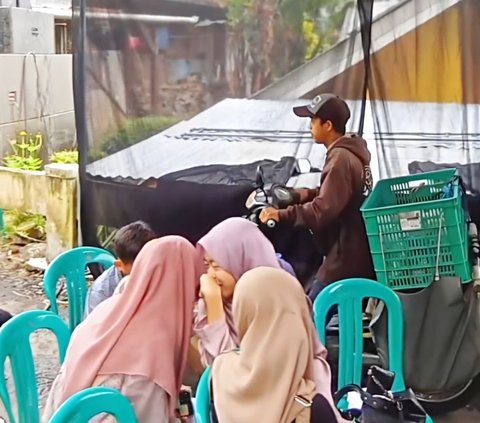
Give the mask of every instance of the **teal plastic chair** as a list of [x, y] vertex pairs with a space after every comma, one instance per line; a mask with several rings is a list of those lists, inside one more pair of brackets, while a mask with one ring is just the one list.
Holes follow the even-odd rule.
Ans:
[[[314, 304], [314, 312], [315, 324], [322, 343], [326, 346], [326, 324], [327, 314], [331, 307], [338, 305], [339, 329], [339, 372], [338, 385], [339, 389], [349, 384], [361, 385], [363, 358], [363, 316], [362, 303], [365, 298], [375, 298], [383, 301], [388, 311], [389, 368], [395, 375], [392, 391], [397, 392], [405, 390], [404, 367], [404, 316], [403, 307], [400, 299], [394, 291], [378, 282], [366, 279], [348, 279], [331, 284], [320, 293]], [[427, 423], [433, 423], [432, 419], [428, 416]]]
[[[60, 363], [63, 363], [69, 342], [71, 333], [65, 322], [58, 316], [52, 312], [40, 310], [33, 310], [24, 312], [11, 318], [0, 330], [0, 364], [1, 368], [0, 383], [0, 397], [7, 411], [10, 423], [34, 423], [40, 421], [37, 382], [33, 353], [30, 343], [30, 335], [37, 330], [46, 329], [54, 333], [58, 340], [60, 359]], [[15, 416], [13, 410], [5, 376], [5, 362], [9, 357], [17, 398], [18, 422]]]
[[115, 257], [108, 251], [100, 248], [92, 247], [78, 247], [63, 253], [56, 257], [50, 264], [46, 270], [44, 277], [44, 287], [46, 295], [50, 302], [51, 309], [54, 313], [59, 314], [57, 302], [57, 287], [60, 279], [63, 275], [66, 280], [68, 300], [69, 304], [69, 326], [72, 331], [81, 323], [84, 317], [84, 313], [87, 289], [87, 283], [85, 273], [87, 265], [97, 263], [102, 265], [106, 269], [112, 266], [115, 262]]
[[339, 389], [349, 384], [361, 385], [363, 360], [363, 316], [362, 303], [365, 298], [376, 298], [384, 302], [388, 311], [389, 364], [390, 370], [395, 372], [395, 378], [393, 386], [393, 391], [400, 391], [405, 389], [403, 356], [404, 350], [404, 317], [402, 303], [394, 291], [378, 282], [366, 279], [350, 279], [334, 283], [325, 288], [316, 299], [314, 305], [314, 311], [315, 323], [322, 343], [326, 345], [326, 324], [327, 314], [331, 307], [338, 305], [339, 325], [339, 372], [338, 385]]
[[114, 389], [105, 387], [92, 387], [79, 392], [68, 399], [55, 413], [51, 418], [49, 423], [88, 423], [94, 417], [102, 413], [106, 413], [115, 417], [119, 423], [137, 423], [137, 419], [134, 408], [129, 399], [118, 391]]
[[207, 367], [203, 373], [200, 379], [197, 387], [196, 396], [196, 423], [211, 423], [211, 383], [210, 385], [211, 377], [211, 367]]
[[4, 210], [0, 208], [0, 236], [4, 236], [5, 234], [5, 229], [4, 214]]

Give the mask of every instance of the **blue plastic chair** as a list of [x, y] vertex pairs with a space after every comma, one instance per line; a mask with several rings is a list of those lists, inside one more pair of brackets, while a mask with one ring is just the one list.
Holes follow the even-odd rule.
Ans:
[[33, 353], [30, 343], [30, 335], [37, 330], [46, 329], [51, 331], [56, 335], [59, 347], [60, 363], [63, 363], [69, 342], [71, 333], [65, 322], [58, 316], [52, 312], [40, 310], [33, 310], [24, 312], [11, 318], [0, 330], [0, 397], [7, 411], [10, 423], [17, 423], [13, 410], [5, 376], [5, 362], [9, 357], [17, 398], [18, 423], [32, 423], [40, 421], [37, 382]]
[[210, 423], [211, 421], [211, 367], [207, 367], [203, 373], [200, 379], [197, 387], [196, 398], [196, 423]]
[[102, 413], [106, 413], [115, 417], [119, 423], [137, 423], [137, 419], [134, 408], [129, 399], [118, 391], [114, 389], [105, 387], [92, 387], [79, 392], [68, 399], [55, 413], [51, 418], [49, 423], [88, 423], [94, 417]]
[[81, 323], [84, 317], [84, 313], [87, 288], [87, 283], [85, 273], [87, 265], [97, 263], [102, 265], [106, 269], [112, 266], [115, 262], [115, 257], [108, 251], [100, 248], [92, 247], [78, 247], [63, 253], [58, 256], [51, 262], [46, 271], [44, 277], [44, 287], [46, 295], [50, 302], [51, 309], [54, 313], [59, 314], [56, 295], [58, 283], [61, 277], [64, 276], [66, 280], [68, 300], [69, 304], [69, 326], [72, 331]]

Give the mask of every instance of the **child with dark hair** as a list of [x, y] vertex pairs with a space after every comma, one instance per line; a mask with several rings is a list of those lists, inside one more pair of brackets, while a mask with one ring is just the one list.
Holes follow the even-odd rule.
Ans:
[[0, 327], [4, 326], [2, 325], [4, 324], [13, 317], [10, 313], [4, 310], [0, 309]]
[[87, 296], [85, 315], [88, 315], [97, 306], [102, 302], [113, 295], [117, 287], [120, 283], [122, 279], [130, 274], [133, 264], [140, 251], [146, 243], [157, 237], [149, 225], [141, 221], [137, 221], [123, 227], [117, 232], [114, 241], [114, 249], [117, 259], [114, 266], [108, 269], [96, 279]]

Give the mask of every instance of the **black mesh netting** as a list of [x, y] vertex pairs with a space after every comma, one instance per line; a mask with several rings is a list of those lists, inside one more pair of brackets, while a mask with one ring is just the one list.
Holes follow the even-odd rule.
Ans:
[[[373, 154], [372, 167], [376, 178], [427, 170], [446, 163], [461, 163], [467, 185], [474, 190], [480, 125], [480, 44], [474, 28], [480, 17], [480, 3], [475, 0], [375, 0], [306, 2], [298, 0], [271, 1], [207, 0], [74, 0], [75, 60], [75, 102], [81, 165], [81, 218], [83, 243], [107, 245], [112, 230], [138, 218], [152, 223], [159, 235], [177, 233], [194, 241], [225, 217], [245, 214], [244, 202], [254, 183], [256, 164], [263, 161], [273, 182], [307, 184], [292, 177], [293, 169], [286, 157], [309, 158], [315, 167], [321, 168], [325, 149], [310, 142], [308, 122], [292, 115], [292, 106], [321, 92], [334, 92], [347, 99], [353, 111], [349, 130], [363, 132]], [[288, 257], [313, 254], [304, 233], [280, 229], [268, 234]], [[317, 4], [312, 10], [301, 9], [308, 4]]]
[[[254, 94], [283, 77], [342, 37], [347, 15], [352, 23], [358, 22], [358, 11], [347, 1], [317, 3], [321, 8], [312, 8], [310, 3], [295, 0], [256, 2], [221, 0], [73, 0], [75, 40], [75, 101], [81, 172], [81, 220], [83, 243], [108, 245], [113, 230], [136, 219], [143, 219], [152, 225], [159, 235], [178, 234], [195, 241], [225, 217], [244, 215], [245, 201], [254, 186], [256, 166], [262, 163], [269, 182], [303, 184], [294, 175], [293, 159], [308, 157], [315, 167], [321, 168], [325, 151], [310, 141], [308, 122], [293, 115], [292, 107], [299, 102], [296, 98], [248, 99]], [[306, 231], [279, 227], [267, 234], [305, 279], [318, 264], [318, 255]], [[355, 102], [366, 93], [364, 76], [360, 80], [351, 82], [353, 93], [351, 130], [357, 130], [362, 121], [362, 102]], [[315, 185], [320, 177], [317, 173], [308, 184]]]

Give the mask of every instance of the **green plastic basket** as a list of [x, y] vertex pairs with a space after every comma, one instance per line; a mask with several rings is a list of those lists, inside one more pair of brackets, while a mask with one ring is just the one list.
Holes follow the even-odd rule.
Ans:
[[365, 223], [377, 277], [380, 282], [394, 289], [402, 289], [421, 288], [429, 286], [436, 276], [459, 276], [463, 283], [471, 282], [472, 266], [469, 259], [469, 242], [467, 220], [467, 213], [464, 207], [464, 192], [459, 186], [459, 179], [455, 168], [438, 171], [406, 176], [379, 181], [361, 209]]

